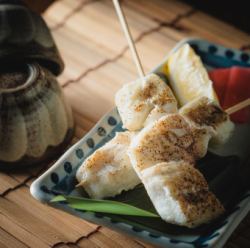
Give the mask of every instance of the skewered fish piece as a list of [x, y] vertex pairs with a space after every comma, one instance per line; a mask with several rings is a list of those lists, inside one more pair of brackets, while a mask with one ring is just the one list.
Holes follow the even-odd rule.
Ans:
[[167, 114], [165, 110], [160, 107], [159, 108], [158, 106], [154, 108], [149, 114], [147, 118], [144, 123], [144, 127], [145, 127], [159, 119]]
[[217, 199], [209, 190], [205, 179], [194, 167], [195, 161], [206, 155], [209, 140], [212, 137], [213, 129], [209, 127], [199, 127], [186, 120], [181, 114], [170, 114], [161, 118], [143, 129], [132, 141], [128, 151], [131, 162], [135, 170], [143, 183], [152, 202], [162, 219], [170, 223], [181, 225], [189, 227], [194, 227], [200, 224], [208, 222], [215, 218], [223, 212], [223, 207]]
[[189, 162], [190, 164], [194, 164], [196, 160], [206, 155], [209, 140], [211, 137], [210, 129], [197, 127], [186, 121], [184, 117], [178, 114], [170, 114], [161, 118], [143, 129], [132, 141], [128, 152], [132, 164], [139, 176], [141, 171], [158, 163], [183, 160]]
[[134, 134], [130, 132], [121, 132], [116, 134], [114, 138], [96, 151], [86, 159], [78, 170], [76, 175], [79, 185], [83, 186], [86, 191], [90, 196], [92, 198], [98, 198], [111, 197], [121, 193], [124, 190], [134, 189], [133, 188], [140, 183], [140, 181], [130, 162], [130, 160], [127, 154], [127, 150], [131, 140]]
[[142, 181], [152, 202], [160, 216], [167, 222], [188, 227], [194, 227], [200, 225], [200, 224], [209, 222], [223, 213], [224, 208], [214, 194], [210, 192], [206, 181], [201, 173], [191, 165], [183, 161], [172, 161], [170, 162], [159, 163], [142, 171], [141, 175]]
[[[160, 112], [171, 113], [177, 112], [177, 103], [175, 98], [171, 90], [167, 84], [158, 76], [154, 74], [151, 74], [145, 77], [145, 83], [140, 80], [124, 85], [117, 93], [115, 97], [115, 102], [122, 120], [124, 127], [131, 131], [139, 130], [143, 127], [147, 117], [151, 114], [153, 115], [152, 120], [157, 116], [154, 113], [157, 108], [160, 109]], [[149, 123], [150, 119], [146, 122]]]
[[228, 140], [231, 135], [235, 125], [231, 122], [229, 117], [227, 113], [221, 109], [217, 103], [213, 101], [206, 97], [200, 97], [190, 102], [184, 106], [179, 110], [179, 113], [186, 117], [191, 122], [195, 125], [206, 128], [207, 127], [212, 127], [215, 131], [211, 140], [212, 144], [217, 145], [224, 144]]

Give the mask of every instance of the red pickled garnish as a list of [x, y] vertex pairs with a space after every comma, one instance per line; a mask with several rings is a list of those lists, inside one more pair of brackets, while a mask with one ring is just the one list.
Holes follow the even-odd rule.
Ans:
[[[221, 105], [224, 110], [246, 99], [250, 98], [250, 68], [238, 67], [234, 66], [236, 67], [217, 69], [209, 72], [210, 77], [213, 82], [214, 88], [218, 96]], [[237, 123], [244, 123], [250, 121], [250, 107], [247, 107], [231, 115], [230, 116], [231, 120]]]
[[224, 102], [226, 89], [228, 81], [229, 81], [229, 74], [230, 74], [229, 70], [231, 70], [228, 68], [224, 68], [226, 69], [216, 69], [209, 72], [210, 79], [213, 81], [213, 86], [217, 95], [219, 99], [219, 101], [221, 105], [222, 106]]

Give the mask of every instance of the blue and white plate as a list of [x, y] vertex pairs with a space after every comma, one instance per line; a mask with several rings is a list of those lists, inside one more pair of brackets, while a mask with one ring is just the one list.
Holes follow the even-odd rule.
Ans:
[[[76, 170], [88, 156], [112, 138], [116, 132], [123, 131], [121, 120], [116, 108], [115, 107], [112, 111], [104, 116], [89, 133], [67, 151], [63, 155], [52, 167], [37, 179], [31, 186], [31, 194], [38, 200], [53, 207], [58, 208], [69, 213], [91, 222], [105, 226], [158, 246], [171, 248], [182, 247], [222, 247], [233, 231], [250, 210], [250, 192], [242, 192], [238, 198], [228, 202], [231, 196], [224, 197], [223, 193], [219, 198], [224, 202], [227, 197], [227, 203], [225, 203], [228, 207], [227, 213], [215, 222], [192, 230], [168, 224], [162, 221], [148, 218], [125, 216], [119, 216], [81, 211], [71, 209], [67, 205], [59, 203], [50, 203], [50, 200], [57, 194], [62, 194], [78, 196], [85, 194], [82, 189], [75, 189], [76, 182], [75, 177]], [[177, 44], [173, 51], [177, 50], [183, 43], [189, 43], [201, 57], [208, 70], [213, 68], [230, 67], [234, 65], [250, 67], [250, 54], [233, 49], [229, 49], [207, 41], [198, 39], [188, 39]], [[219, 164], [226, 163], [230, 168], [238, 162], [237, 158], [245, 159], [248, 154], [248, 149], [250, 146], [250, 128], [248, 124], [244, 124], [236, 127], [233, 137], [223, 149], [214, 152], [221, 155], [226, 156], [226, 160], [219, 158]], [[144, 188], [139, 186], [133, 190], [124, 193], [113, 200], [125, 201], [141, 207], [146, 206], [151, 207], [150, 202], [145, 192]], [[158, 73], [164, 80], [164, 74], [162, 68], [167, 58], [152, 72]], [[209, 185], [213, 188], [214, 183], [210, 174]], [[211, 167], [211, 171], [218, 168], [215, 161]], [[208, 162], [212, 155], [212, 160], [217, 156], [209, 154]], [[227, 156], [232, 154], [238, 156]], [[139, 205], [143, 202], [143, 206]]]

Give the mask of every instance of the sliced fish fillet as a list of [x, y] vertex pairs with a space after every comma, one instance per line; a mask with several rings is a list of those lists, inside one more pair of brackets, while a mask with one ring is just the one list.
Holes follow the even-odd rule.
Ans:
[[154, 116], [146, 122], [148, 123], [150, 122], [157, 116], [154, 115], [155, 109], [160, 109], [161, 112], [170, 113], [177, 112], [177, 103], [175, 98], [171, 90], [167, 84], [158, 76], [154, 74], [149, 74], [145, 79], [145, 84], [140, 80], [124, 85], [116, 94], [115, 98], [115, 102], [122, 120], [124, 127], [131, 131], [141, 130], [145, 124], [146, 120], [150, 114]]
[[157, 164], [142, 171], [141, 174], [142, 181], [152, 202], [162, 219], [169, 223], [190, 227], [194, 227], [211, 221], [223, 213], [224, 208], [214, 194], [210, 192], [206, 181], [202, 174], [189, 163], [182, 161], [171, 161]]
[[130, 162], [130, 160], [127, 154], [127, 150], [131, 140], [134, 134], [129, 132], [120, 132], [110, 141], [100, 148], [87, 158], [78, 170], [76, 176], [78, 181], [80, 185], [82, 185], [91, 198], [97, 198], [112, 197], [119, 194], [124, 190], [126, 191], [133, 188], [140, 183], [140, 181]]
[[192, 164], [194, 164], [196, 160], [206, 155], [209, 140], [211, 137], [209, 130], [205, 128], [200, 128], [193, 125], [186, 121], [185, 118], [178, 114], [170, 114], [161, 118], [143, 129], [132, 141], [128, 152], [132, 164], [139, 176], [141, 171], [158, 163], [162, 162], [166, 162], [184, 160]]

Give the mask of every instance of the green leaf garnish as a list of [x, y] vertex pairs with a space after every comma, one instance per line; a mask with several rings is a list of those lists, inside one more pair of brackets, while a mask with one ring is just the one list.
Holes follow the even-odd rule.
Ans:
[[146, 217], [159, 217], [157, 214], [141, 209], [131, 205], [115, 201], [107, 200], [99, 200], [86, 198], [74, 197], [59, 195], [50, 200], [52, 201], [50, 202], [59, 202], [66, 201], [71, 208], [79, 210], [84, 210], [86, 211], [97, 212], [114, 214], [123, 215], [137, 216]]

